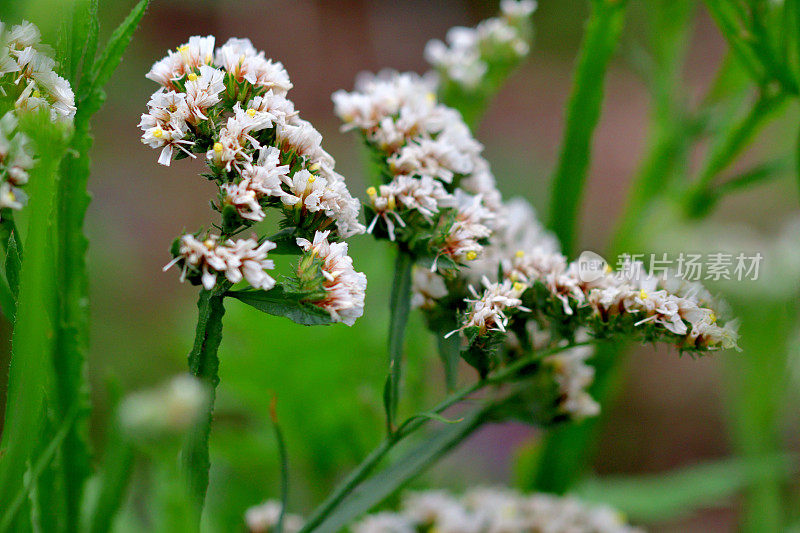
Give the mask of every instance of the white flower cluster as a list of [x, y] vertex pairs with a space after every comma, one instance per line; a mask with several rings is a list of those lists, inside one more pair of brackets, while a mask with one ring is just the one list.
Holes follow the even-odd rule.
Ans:
[[0, 94], [7, 98], [13, 98], [15, 108], [19, 110], [34, 110], [43, 109], [48, 111], [52, 120], [72, 120], [76, 112], [75, 97], [69, 82], [54, 72], [55, 60], [44, 52], [45, 48], [40, 44], [41, 35], [37, 27], [30, 22], [24, 21], [8, 30], [0, 21]]
[[18, 210], [22, 208], [25, 198], [24, 192], [20, 188], [28, 182], [28, 172], [33, 165], [32, 155], [28, 138], [21, 132], [17, 131], [17, 119], [14, 112], [8, 111], [0, 120], [0, 208], [7, 208]]
[[[723, 302], [716, 302], [700, 284], [684, 281], [674, 276], [654, 277], [645, 275], [643, 265], [637, 262], [626, 265], [619, 273], [607, 268], [605, 274], [591, 282], [581, 281], [577, 262], [570, 263], [564, 255], [559, 252], [554, 238], [543, 230], [532, 210], [514, 201], [508, 204], [509, 222], [497, 232], [484, 258], [469, 275], [478, 274], [492, 278], [499, 269], [503, 271], [503, 279], [486, 290], [482, 298], [469, 300], [469, 312], [462, 329], [475, 325], [475, 317], [487, 312], [482, 302], [484, 298], [491, 298], [494, 291], [508, 282], [521, 283], [527, 288], [539, 283], [546, 288], [553, 300], [558, 302], [565, 316], [581, 315], [587, 307], [590, 311], [587, 325], [590, 329], [608, 325], [622, 319], [627, 320], [635, 329], [653, 325], [657, 335], [670, 336], [681, 349], [720, 349], [737, 348], [736, 321], [730, 321], [722, 325], [718, 323], [718, 312], [725, 310]], [[491, 323], [506, 326], [501, 315], [495, 313], [491, 315]]]
[[334, 222], [342, 238], [363, 232], [365, 227], [358, 222], [360, 204], [350, 194], [342, 176], [334, 170], [335, 160], [321, 147], [322, 135], [308, 122], [301, 119], [286, 95], [292, 85], [282, 64], [268, 59], [246, 39], [231, 39], [215, 50], [215, 38], [195, 36], [154, 64], [147, 77], [161, 85], [148, 102], [148, 112], [141, 116], [142, 142], [161, 151], [159, 163], [169, 165], [173, 157], [181, 153], [190, 158], [203, 151], [222, 191], [222, 206], [232, 206], [243, 220], [252, 223], [265, 219], [264, 206], [282, 206], [296, 224], [308, 218], [316, 225]]
[[353, 533], [415, 533], [419, 531], [435, 531], [439, 533], [491, 533], [510, 532], [585, 533], [633, 533], [642, 531], [628, 525], [619, 513], [609, 507], [597, 505], [589, 505], [570, 497], [559, 497], [541, 494], [523, 495], [507, 489], [489, 488], [476, 488], [458, 498], [444, 491], [431, 491], [408, 494], [404, 500], [401, 511], [397, 513], [383, 512], [368, 516], [352, 527]]
[[530, 17], [537, 7], [536, 2], [531, 0], [502, 0], [500, 17], [487, 19], [478, 24], [476, 28], [454, 27], [447, 32], [447, 44], [439, 40], [432, 40], [427, 43], [425, 50], [425, 58], [444, 78], [468, 89], [475, 89], [482, 84], [489, 73], [491, 66], [496, 63], [513, 62], [526, 56], [530, 49], [531, 30]]
[[[247, 510], [245, 514], [245, 522], [250, 533], [271, 533], [276, 531], [282, 509], [281, 503], [274, 500], [269, 500], [257, 506], [252, 507]], [[300, 516], [292, 514], [288, 514], [284, 516], [283, 533], [296, 533], [303, 527], [303, 520]]]
[[352, 260], [348, 254], [348, 244], [343, 242], [337, 243], [328, 243], [329, 231], [315, 233], [313, 242], [302, 238], [297, 239], [298, 246], [305, 251], [321, 261], [321, 272], [324, 278], [322, 286], [326, 294], [325, 298], [311, 303], [329, 312], [333, 320], [351, 326], [355, 323], [356, 319], [363, 315], [367, 280], [365, 274], [355, 271]]
[[230, 283], [237, 283], [244, 279], [254, 288], [268, 290], [275, 286], [275, 280], [264, 271], [274, 268], [274, 262], [267, 258], [267, 253], [277, 245], [267, 239], [260, 244], [254, 239], [229, 239], [220, 244], [218, 236], [210, 235], [201, 241], [191, 234], [187, 234], [180, 237], [177, 256], [164, 267], [165, 271], [175, 264], [182, 263], [181, 281], [185, 280], [190, 271], [195, 274], [200, 273], [200, 280], [205, 290], [211, 290], [217, 283], [218, 274], [223, 274]]
[[337, 91], [333, 96], [336, 114], [344, 121], [343, 130], [359, 129], [385, 162], [389, 175], [385, 184], [368, 189], [369, 206], [374, 215], [367, 230], [372, 233], [379, 219], [383, 221], [390, 240], [395, 240], [398, 228], [413, 226], [414, 232], [436, 230], [438, 221], [447, 213], [455, 213], [454, 221], [441, 229], [438, 255], [445, 255], [459, 263], [476, 259], [482, 251], [481, 241], [489, 236], [497, 223], [497, 209], [500, 204], [500, 195], [486, 160], [481, 155], [483, 148], [474, 138], [458, 112], [437, 102], [435, 94], [435, 80], [411, 74], [385, 71], [375, 75], [362, 74], [357, 81], [355, 92]]

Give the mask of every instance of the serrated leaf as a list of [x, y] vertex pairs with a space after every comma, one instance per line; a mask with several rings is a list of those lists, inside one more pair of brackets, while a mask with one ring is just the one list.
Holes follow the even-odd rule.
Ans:
[[306, 301], [310, 295], [306, 293], [290, 292], [281, 285], [277, 285], [268, 291], [257, 290], [228, 291], [226, 295], [237, 299], [248, 305], [268, 314], [285, 317], [300, 325], [327, 325], [333, 322], [330, 313]]
[[0, 501], [11, 502], [21, 486], [26, 463], [38, 447], [38, 438], [42, 427], [44, 401], [53, 381], [52, 351], [55, 332], [56, 297], [52, 290], [52, 282], [56, 278], [54, 258], [51, 243], [52, 216], [58, 182], [57, 168], [65, 152], [69, 137], [64, 125], [51, 123], [44, 112], [20, 119], [20, 127], [33, 141], [35, 146], [48, 148], [38, 150], [39, 160], [31, 172], [29, 187], [31, 201], [27, 207], [30, 220], [26, 240], [26, 252], [20, 274], [20, 294], [16, 322], [12, 339], [12, 357], [10, 367], [4, 429], [0, 446], [3, 454], [0, 460]]
[[93, 65], [89, 74], [90, 83], [86, 87], [86, 95], [101, 88], [106, 84], [120, 62], [124, 53], [130, 42], [134, 32], [145, 12], [150, 0], [140, 0], [127, 16], [114, 31], [100, 56]]

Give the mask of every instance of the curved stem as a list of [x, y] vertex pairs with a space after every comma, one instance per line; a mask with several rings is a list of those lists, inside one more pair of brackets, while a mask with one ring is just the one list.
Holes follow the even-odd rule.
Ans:
[[[302, 529], [301, 533], [313, 531], [328, 517], [349, 494], [364, 481], [385, 456], [401, 441], [422, 427], [429, 419], [424, 412], [411, 417], [399, 425], [398, 429], [386, 437], [358, 466], [338, 485], [327, 499], [315, 510]], [[496, 385], [510, 381], [520, 370], [550, 355], [579, 346], [593, 344], [598, 341], [591, 340], [541, 351], [520, 359], [492, 375], [469, 386], [463, 388], [447, 397], [427, 412], [438, 414], [466, 399], [473, 394], [490, 385]]]
[[396, 418], [399, 401], [402, 372], [404, 335], [410, 310], [411, 284], [411, 271], [414, 261], [411, 255], [403, 250], [398, 250], [395, 266], [395, 270], [390, 303], [389, 358], [389, 371], [384, 391], [384, 405], [386, 413], [386, 420], [387, 434], [391, 435], [395, 431], [394, 422]]
[[218, 371], [219, 361], [217, 352], [222, 338], [222, 320], [224, 313], [223, 299], [226, 288], [223, 284], [209, 291], [204, 289], [200, 294], [198, 302], [198, 320], [194, 345], [188, 357], [189, 371], [208, 385], [210, 394], [205, 415], [194, 430], [188, 435], [181, 453], [181, 463], [190, 494], [194, 501], [198, 518], [201, 515], [208, 483], [210, 465], [208, 444], [213, 413], [216, 387], [219, 382]]

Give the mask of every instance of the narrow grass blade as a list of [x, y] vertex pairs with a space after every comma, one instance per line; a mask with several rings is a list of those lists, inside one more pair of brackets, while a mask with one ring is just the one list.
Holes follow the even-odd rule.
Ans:
[[26, 475], [27, 479], [25, 485], [21, 487], [4, 511], [0, 520], [0, 531], [8, 531], [28, 495], [28, 489], [35, 486], [40, 476], [53, 460], [63, 440], [67, 434], [76, 417], [76, 412], [74, 409], [69, 416], [62, 421], [60, 426], [50, 442], [43, 451]]
[[722, 504], [749, 486], [762, 480], [773, 480], [788, 479], [798, 472], [798, 463], [795, 457], [776, 455], [754, 459], [736, 458], [699, 464], [664, 474], [627, 478], [593, 478], [582, 483], [576, 487], [575, 494], [588, 501], [607, 504], [622, 512], [634, 521], [653, 522], [683, 517], [695, 511]]
[[553, 177], [549, 212], [550, 228], [556, 233], [566, 254], [571, 255], [575, 250], [578, 216], [591, 155], [591, 148], [593, 134], [599, 120], [603, 97], [605, 74], [611, 57], [617, 46], [623, 27], [627, 1], [591, 0], [592, 10], [581, 47], [572, 91], [567, 106], [565, 127], [558, 164]]
[[141, 0], [113, 32], [105, 48], [93, 65], [89, 74], [90, 81], [87, 85], [83, 96], [102, 88], [110, 78], [120, 61], [132, 38], [134, 32], [145, 13], [150, 0]]

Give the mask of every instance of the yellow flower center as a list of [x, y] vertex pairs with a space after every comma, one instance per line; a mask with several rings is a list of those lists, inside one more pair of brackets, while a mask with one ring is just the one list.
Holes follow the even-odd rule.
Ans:
[[211, 249], [214, 247], [214, 242], [212, 239], [208, 239], [203, 242], [204, 246], [210, 250]]
[[396, 201], [394, 196], [390, 196], [387, 202], [387, 208], [390, 210], [395, 210], [396, 208]]
[[515, 256], [516, 258], [520, 258], [524, 257], [525, 253], [522, 249], [516, 251]]
[[41, 94], [39, 90], [33, 90], [32, 95], [32, 97], [36, 98], [40, 98], [41, 96]]
[[197, 74], [193, 72], [192, 72], [188, 74], [187, 79], [190, 81], [196, 81], [198, 78]]
[[158, 138], [162, 138], [164, 133], [164, 132], [161, 128], [157, 128], [152, 132], [153, 137]]
[[311, 172], [315, 172], [320, 169], [321, 165], [317, 162], [316, 162], [309, 166], [309, 169]]
[[429, 102], [434, 103], [436, 100], [436, 95], [432, 92], [430, 92], [426, 94], [426, 97]]
[[717, 319], [717, 318], [716, 314], [712, 311], [709, 316], [709, 320], [710, 319], [712, 323], [716, 323]]
[[220, 142], [216, 142], [215, 144], [214, 142], [213, 148], [214, 152], [219, 153], [221, 153], [223, 150], [223, 146]]
[[377, 195], [377, 191], [375, 187], [373, 186], [371, 186], [366, 189], [366, 193], [371, 197]]
[[639, 295], [642, 300], [643, 298], [643, 300], [648, 298], [648, 295], [644, 289], [641, 289]]
[[513, 287], [514, 291], [519, 292], [524, 292], [527, 288], [527, 287], [524, 283], [518, 282], [514, 282]]
[[246, 111], [246, 114], [251, 118], [255, 116], [256, 112], [256, 110], [251, 108]]
[[308, 181], [309, 184], [313, 184], [316, 180], [316, 177], [312, 175], [312, 176], [309, 177], [307, 181]]
[[468, 251], [466, 255], [466, 259], [469, 261], [473, 261], [473, 260], [477, 259], [478, 255], [477, 252], [470, 250], [472, 251]]

